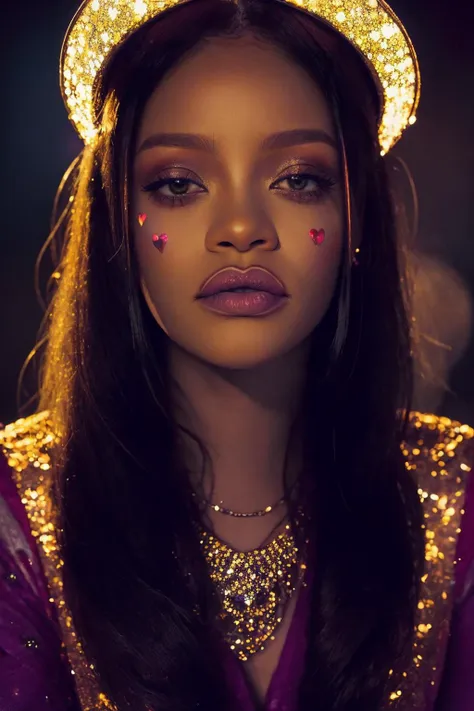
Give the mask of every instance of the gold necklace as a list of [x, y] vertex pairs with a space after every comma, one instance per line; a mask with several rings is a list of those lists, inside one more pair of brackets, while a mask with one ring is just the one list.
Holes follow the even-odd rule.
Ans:
[[258, 517], [265, 516], [285, 502], [286, 498], [282, 497], [278, 502], [263, 509], [252, 512], [236, 512], [230, 509], [221, 506], [217, 504], [214, 504], [202, 498], [202, 502], [207, 506], [213, 510], [222, 514], [229, 515], [235, 517], [243, 518]]
[[274, 639], [274, 632], [282, 620], [285, 609], [299, 582], [303, 579], [306, 568], [306, 551], [301, 551], [297, 548], [290, 524], [287, 523], [283, 531], [265, 546], [246, 552], [236, 551], [207, 530], [201, 528], [200, 542], [208, 567], [211, 579], [214, 583], [221, 603], [219, 621], [222, 632], [231, 649], [241, 661], [245, 661], [253, 654], [264, 650], [268, 641]]
[[[282, 496], [275, 504], [268, 506], [263, 509], [252, 512], [237, 512], [225, 507], [221, 506], [218, 504], [213, 504], [209, 501], [201, 497], [200, 502], [213, 510], [222, 514], [241, 518], [260, 517], [268, 514], [286, 502], [286, 496]], [[298, 481], [295, 481], [290, 488], [291, 491], [298, 485]], [[196, 492], [192, 492], [192, 496], [196, 498], [197, 496]]]

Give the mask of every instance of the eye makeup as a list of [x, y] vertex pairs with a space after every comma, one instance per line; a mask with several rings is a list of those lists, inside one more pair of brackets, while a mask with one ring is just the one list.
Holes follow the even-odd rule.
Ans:
[[[285, 173], [270, 185], [270, 189], [281, 193], [283, 197], [303, 203], [322, 201], [337, 186], [337, 181], [331, 171], [316, 168], [315, 166], [298, 164], [288, 167]], [[142, 191], [148, 194], [154, 202], [168, 207], [185, 206], [193, 202], [208, 191], [204, 184], [196, 178], [194, 173], [183, 169], [171, 168], [160, 172], [153, 180], [142, 186]], [[281, 187], [285, 182], [290, 186], [289, 190]], [[312, 182], [314, 186], [309, 190], [305, 190]], [[190, 191], [191, 186], [195, 186], [197, 190]]]

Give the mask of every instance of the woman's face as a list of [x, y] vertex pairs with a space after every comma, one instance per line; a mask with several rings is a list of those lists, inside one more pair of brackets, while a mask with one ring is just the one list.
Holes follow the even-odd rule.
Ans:
[[[210, 364], [231, 369], [251, 368], [301, 347], [326, 313], [336, 284], [342, 248], [343, 228], [342, 193], [335, 134], [326, 99], [305, 72], [272, 46], [251, 37], [236, 40], [212, 39], [174, 69], [157, 88], [146, 105], [139, 130], [134, 169], [133, 206], [134, 239], [145, 300], [159, 325], [180, 348]], [[253, 266], [269, 271], [282, 283], [286, 296], [278, 297], [263, 293], [225, 293], [206, 299], [196, 298], [204, 282], [217, 271], [234, 268], [243, 276]]]

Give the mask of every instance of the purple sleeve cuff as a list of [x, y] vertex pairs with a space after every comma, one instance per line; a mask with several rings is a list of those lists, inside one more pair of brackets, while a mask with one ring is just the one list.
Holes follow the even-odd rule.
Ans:
[[474, 478], [471, 474], [468, 484], [461, 529], [457, 550], [457, 560], [455, 586], [455, 600], [447, 655], [439, 697], [435, 707], [436, 711], [473, 711], [474, 707]]
[[60, 637], [55, 617], [48, 601], [48, 593], [35, 543], [29, 528], [26, 513], [22, 505], [5, 458], [0, 452], [0, 709], [6, 711], [79, 711], [67, 663], [63, 656]]

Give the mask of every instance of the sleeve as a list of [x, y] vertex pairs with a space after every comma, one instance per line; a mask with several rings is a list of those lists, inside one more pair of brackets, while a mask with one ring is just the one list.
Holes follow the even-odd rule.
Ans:
[[80, 711], [68, 667], [62, 651], [59, 629], [52, 605], [48, 601], [48, 592], [35, 542], [30, 532], [26, 514], [19, 497], [8, 465], [0, 450], [0, 711], [76, 711]]
[[445, 667], [435, 711], [472, 711], [474, 707], [474, 477], [471, 473], [468, 483], [461, 532], [458, 543], [455, 588], [455, 600]]

